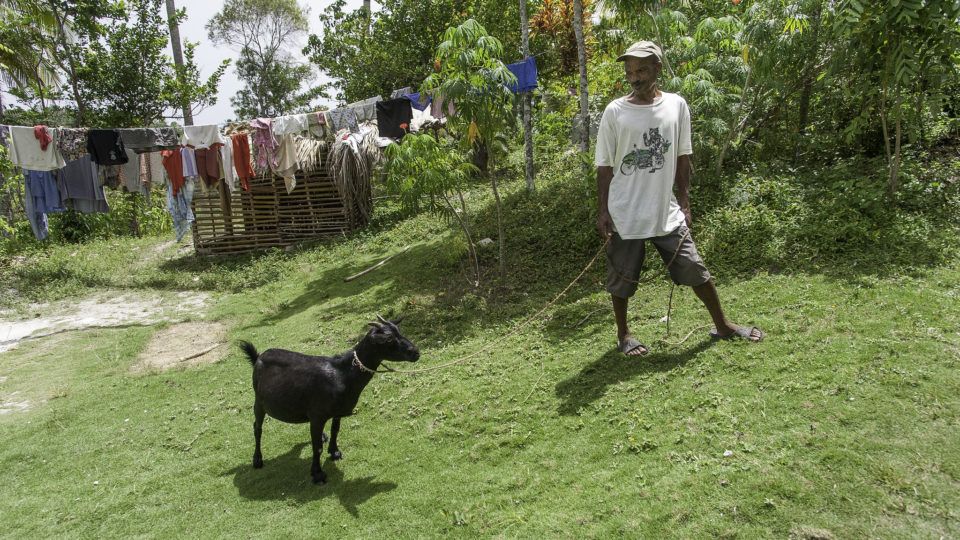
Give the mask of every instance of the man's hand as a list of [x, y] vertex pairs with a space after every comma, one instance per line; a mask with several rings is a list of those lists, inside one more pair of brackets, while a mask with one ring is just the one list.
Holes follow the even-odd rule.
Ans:
[[690, 210], [689, 207], [681, 207], [681, 209], [684, 215], [687, 228], [691, 228], [692, 226], [692, 215]]
[[611, 237], [613, 232], [613, 222], [608, 212], [603, 212], [601, 211], [598, 216], [597, 223], [597, 229], [602, 239], [605, 241]]

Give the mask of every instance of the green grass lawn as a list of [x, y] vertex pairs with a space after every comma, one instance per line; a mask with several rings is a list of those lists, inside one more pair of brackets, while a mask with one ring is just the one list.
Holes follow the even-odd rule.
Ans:
[[[89, 330], [28, 342], [0, 357], [0, 396], [33, 402], [31, 410], [0, 416], [0, 535], [7, 537], [550, 537], [894, 537], [940, 538], [960, 536], [960, 267], [955, 263], [905, 271], [795, 272], [717, 278], [722, 300], [735, 321], [760, 325], [769, 335], [764, 343], [712, 342], [702, 329], [678, 346], [670, 344], [710, 320], [689, 289], [676, 290], [671, 337], [663, 337], [668, 284], [663, 278], [643, 286], [630, 309], [636, 335], [654, 349], [647, 357], [629, 360], [614, 352], [614, 325], [602, 284], [602, 260], [570, 293], [517, 336], [502, 337], [571, 281], [597, 248], [565, 251], [554, 265], [535, 243], [512, 243], [511, 278], [500, 282], [487, 275], [479, 291], [468, 289], [454, 233], [443, 223], [424, 216], [406, 220], [395, 218], [344, 240], [293, 253], [273, 253], [232, 260], [199, 261], [178, 255], [162, 238], [55, 247], [7, 274], [31, 299], [75, 296], [101, 287], [213, 291], [217, 302], [208, 317], [229, 324], [231, 340], [250, 339], [261, 351], [274, 346], [321, 354], [346, 350], [376, 313], [403, 312], [405, 334], [422, 348], [420, 368], [440, 364], [492, 344], [492, 350], [469, 362], [423, 375], [377, 374], [340, 433], [344, 461], [323, 464], [330, 482], [320, 488], [309, 481], [309, 428], [266, 420], [263, 439], [264, 469], [253, 470], [251, 366], [236, 348], [217, 365], [137, 376], [128, 370], [157, 327]], [[346, 284], [342, 279], [413, 243], [415, 247], [371, 274]]]

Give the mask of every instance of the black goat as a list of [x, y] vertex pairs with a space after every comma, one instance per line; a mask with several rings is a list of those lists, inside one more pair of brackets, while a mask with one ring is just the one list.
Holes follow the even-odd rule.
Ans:
[[326, 437], [323, 432], [326, 422], [332, 419], [330, 440], [328, 450], [331, 460], [339, 460], [342, 456], [337, 444], [341, 417], [352, 415], [362, 391], [372, 378], [374, 372], [384, 360], [417, 361], [420, 355], [417, 347], [402, 335], [398, 327], [400, 320], [390, 321], [378, 316], [379, 322], [369, 323], [372, 327], [354, 348], [334, 357], [312, 356], [281, 349], [270, 349], [259, 354], [253, 345], [245, 341], [238, 343], [253, 365], [255, 451], [253, 457], [253, 468], [262, 468], [261, 444], [262, 424], [266, 414], [280, 421], [291, 423], [311, 422], [312, 456], [311, 475], [314, 483], [323, 484], [327, 476], [321, 469], [319, 457]]

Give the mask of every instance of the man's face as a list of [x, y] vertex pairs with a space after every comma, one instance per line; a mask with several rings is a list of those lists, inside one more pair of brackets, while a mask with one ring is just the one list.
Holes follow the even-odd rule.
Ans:
[[647, 93], [656, 82], [661, 70], [661, 65], [654, 56], [650, 56], [642, 58], [629, 57], [625, 59], [624, 63], [626, 79], [636, 93], [642, 94]]

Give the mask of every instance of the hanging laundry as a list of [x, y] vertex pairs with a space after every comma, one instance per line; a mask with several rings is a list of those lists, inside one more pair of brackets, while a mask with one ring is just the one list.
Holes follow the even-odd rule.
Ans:
[[423, 111], [430, 105], [431, 99], [424, 94], [423, 97], [424, 101], [421, 103], [421, 92], [415, 93], [409, 93], [402, 96], [410, 100], [412, 107], [418, 110]]
[[291, 134], [301, 134], [309, 131], [309, 119], [307, 114], [296, 114], [277, 117], [272, 119], [272, 131], [274, 136], [278, 139], [284, 135]]
[[88, 132], [88, 128], [57, 128], [57, 143], [63, 158], [67, 162], [75, 160], [83, 156], [88, 154], [87, 148]]
[[183, 177], [189, 177], [198, 176], [199, 174], [195, 156], [195, 151], [192, 147], [184, 146], [179, 149], [182, 157]]
[[167, 209], [172, 218], [173, 226], [176, 237], [176, 241], [179, 243], [189, 230], [195, 219], [194, 213], [191, 208], [191, 204], [195, 189], [195, 182], [193, 178], [186, 178], [179, 190], [174, 190], [173, 182], [171, 181], [167, 189]]
[[175, 150], [161, 151], [162, 159], [162, 163], [169, 179], [169, 184], [174, 195], [177, 195], [185, 181], [183, 160], [181, 151], [179, 149]]
[[338, 108], [328, 111], [328, 116], [329, 124], [334, 133], [338, 132], [341, 130], [346, 129], [353, 133], [357, 132], [359, 129], [356, 112], [355, 110], [347, 108]]
[[85, 213], [107, 213], [110, 209], [103, 188], [99, 183], [97, 177], [97, 166], [89, 155], [85, 155], [77, 159], [69, 161], [64, 168], [57, 172], [57, 182], [63, 206], [69, 207], [78, 212]]
[[412, 118], [412, 106], [410, 100], [406, 98], [398, 98], [380, 102], [376, 104], [378, 129], [380, 137], [402, 138], [409, 130], [409, 125]]
[[255, 129], [253, 136], [253, 143], [256, 150], [256, 166], [258, 170], [263, 171], [273, 167], [276, 164], [274, 154], [278, 146], [278, 144], [272, 130], [272, 120], [268, 118], [259, 118], [250, 122], [250, 127]]
[[404, 95], [412, 92], [412, 88], [408, 86], [398, 89], [394, 90], [391, 94], [390, 98], [395, 99], [403, 97]]
[[204, 125], [200, 126], [183, 126], [184, 140], [184, 144], [194, 147], [196, 149], [201, 149], [208, 148], [215, 144], [225, 144], [225, 140], [221, 134], [219, 126], [215, 125]]
[[197, 170], [201, 179], [207, 188], [211, 188], [217, 185], [221, 178], [220, 157], [220, 149], [223, 145], [219, 143], [215, 143], [208, 148], [203, 148], [195, 149], [194, 154], [195, 154]]
[[170, 127], [160, 127], [158, 128], [140, 128], [120, 129], [120, 138], [126, 148], [133, 150], [138, 153], [153, 152], [161, 150], [170, 149], [180, 146], [177, 134], [174, 128]]
[[34, 136], [39, 142], [42, 151], [46, 151], [53, 138], [48, 132], [47, 126], [43, 125], [37, 125], [33, 127], [34, 131]]
[[297, 156], [297, 150], [294, 135], [290, 134], [283, 136], [280, 140], [280, 144], [276, 154], [277, 162], [272, 169], [275, 174], [283, 178], [288, 195], [296, 188], [296, 182], [295, 173], [298, 167]]
[[531, 56], [521, 62], [510, 64], [506, 66], [517, 78], [516, 84], [509, 84], [508, 87], [512, 92], [517, 93], [526, 92], [534, 89], [538, 87], [537, 79], [538, 75], [535, 58]]
[[48, 236], [48, 222], [46, 214], [41, 212], [36, 211], [34, 199], [30, 187], [25, 184], [24, 191], [24, 209], [29, 223], [36, 239], [41, 240], [45, 240]]
[[47, 214], [65, 211], [53, 172], [47, 171], [24, 170], [24, 197], [25, 207], [29, 207], [27, 215], [36, 238], [43, 241], [48, 235]]
[[127, 156], [122, 141], [120, 140], [119, 131], [115, 129], [90, 129], [88, 133], [87, 149], [95, 162], [100, 165], [115, 165], [127, 163]]
[[152, 184], [152, 166], [149, 153], [142, 153], [138, 155], [139, 167], [139, 182], [145, 191], [145, 197], [149, 198], [150, 189]]
[[327, 122], [326, 111], [322, 111], [320, 112], [312, 113], [308, 116], [309, 124], [309, 134], [315, 138], [322, 139], [326, 139], [333, 136]]
[[432, 96], [430, 110], [431, 116], [439, 120], [455, 114], [455, 108], [452, 100], [444, 100], [440, 95]]
[[236, 171], [244, 191], [250, 191], [250, 187], [249, 183], [255, 176], [251, 162], [249, 139], [247, 133], [239, 133], [231, 136], [233, 148], [233, 158]]
[[99, 184], [114, 190], [119, 190], [122, 183], [122, 172], [120, 166], [116, 165], [107, 165], [103, 166], [98, 166], [98, 172]]
[[379, 96], [375, 96], [370, 98], [352, 103], [347, 105], [347, 108], [354, 110], [358, 122], [372, 121], [376, 121], [376, 113], [375, 104], [383, 99]]
[[236, 174], [234, 168], [232, 142], [228, 140], [225, 144], [220, 145], [220, 164], [222, 172], [222, 177], [228, 189], [232, 194], [236, 189]]
[[147, 164], [146, 169], [146, 175], [142, 166], [141, 168], [141, 182], [145, 184], [158, 185], [166, 185], [166, 178], [165, 169], [163, 165], [163, 158], [162, 151], [157, 151], [140, 154], [141, 159], [145, 159]]
[[[48, 144], [45, 150], [41, 148], [40, 141], [36, 138], [34, 127], [10, 126], [9, 158], [13, 164], [24, 169], [40, 171], [49, 171], [61, 168], [66, 164], [60, 152], [57, 144]], [[51, 141], [55, 143], [57, 134], [55, 130], [45, 130], [46, 134], [51, 137]]]

